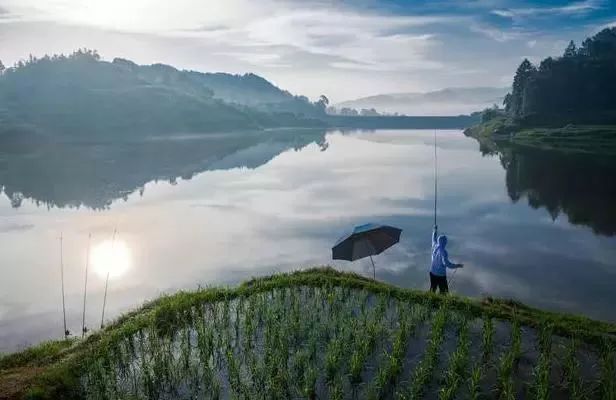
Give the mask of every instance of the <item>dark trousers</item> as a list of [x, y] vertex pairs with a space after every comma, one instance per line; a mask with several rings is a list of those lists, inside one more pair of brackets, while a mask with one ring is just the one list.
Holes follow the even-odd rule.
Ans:
[[439, 276], [435, 275], [430, 272], [430, 286], [431, 284], [430, 291], [432, 292], [436, 292], [437, 287], [439, 288], [439, 292], [443, 294], [444, 293], [448, 293], [448, 285], [446, 276]]

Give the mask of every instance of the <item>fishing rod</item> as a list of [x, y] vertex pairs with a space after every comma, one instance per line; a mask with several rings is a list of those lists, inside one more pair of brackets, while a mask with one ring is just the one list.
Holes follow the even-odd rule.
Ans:
[[[437, 225], [437, 208], [438, 186], [438, 164], [437, 141], [437, 134], [435, 128], [434, 133], [434, 227], [438, 226]], [[458, 269], [456, 268], [453, 272], [449, 284], [452, 288], [455, 281], [455, 277]]]
[[61, 232], [60, 239], [60, 261], [61, 283], [62, 301], [63, 317], [64, 339], [66, 340], [70, 334], [70, 333], [67, 329], [66, 317], [65, 298], [64, 274], [63, 255], [63, 235]]
[[83, 302], [82, 325], [82, 339], [88, 330], [85, 324], [86, 307], [87, 293], [88, 273], [90, 256], [91, 240], [91, 232], [88, 237], [88, 243], [86, 255], [85, 273], [84, 292]]
[[[108, 287], [109, 278], [110, 274], [110, 269], [108, 268], [106, 279], [104, 294], [103, 307], [102, 309], [101, 324], [100, 326], [102, 330], [104, 327], [104, 318], [106, 303]], [[116, 235], [117, 233], [117, 229], [114, 229], [112, 240], [111, 252], [112, 256], [110, 261], [113, 261], [113, 253]]]
[[437, 204], [438, 188], [438, 184], [437, 153], [437, 143], [436, 128], [434, 131], [434, 225], [436, 228], [437, 222]]

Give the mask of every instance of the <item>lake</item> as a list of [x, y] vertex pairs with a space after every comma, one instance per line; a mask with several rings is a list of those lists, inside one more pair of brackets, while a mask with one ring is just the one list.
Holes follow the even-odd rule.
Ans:
[[[110, 277], [106, 316], [110, 319], [163, 293], [209, 285], [234, 284], [253, 276], [323, 264], [372, 276], [370, 259], [353, 262], [331, 261], [331, 245], [355, 225], [370, 222], [394, 225], [404, 229], [400, 243], [375, 258], [377, 278], [408, 288], [427, 289], [434, 194], [433, 130], [351, 131], [280, 130], [248, 133], [155, 137], [143, 142], [49, 144], [0, 153], [0, 271], [0, 351], [10, 351], [41, 340], [63, 336], [60, 267], [60, 236], [62, 241], [68, 327], [74, 333], [80, 333], [84, 278], [89, 234], [92, 250], [87, 299], [87, 326], [96, 329], [100, 324], [105, 277], [100, 267], [109, 243], [124, 250], [123, 273]], [[616, 165], [610, 160], [512, 148], [480, 147], [478, 142], [454, 131], [438, 131], [439, 226], [449, 237], [450, 258], [466, 267], [450, 277], [451, 290], [464, 295], [505, 297], [552, 310], [572, 312], [616, 322], [616, 261]]]

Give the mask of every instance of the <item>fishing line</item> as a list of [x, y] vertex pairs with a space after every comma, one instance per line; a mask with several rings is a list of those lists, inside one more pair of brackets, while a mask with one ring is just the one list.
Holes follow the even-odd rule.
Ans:
[[434, 131], [434, 226], [438, 225], [437, 224], [437, 206], [438, 186], [438, 180], [437, 157], [437, 145], [436, 128]]

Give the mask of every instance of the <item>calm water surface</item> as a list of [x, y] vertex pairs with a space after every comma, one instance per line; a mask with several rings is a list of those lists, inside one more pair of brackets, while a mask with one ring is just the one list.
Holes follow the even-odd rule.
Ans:
[[[130, 253], [130, 266], [125, 274], [110, 281], [107, 315], [111, 318], [164, 292], [215, 284], [233, 284], [249, 277], [326, 263], [342, 270], [371, 274], [370, 261], [332, 262], [330, 248], [340, 235], [356, 224], [372, 222], [396, 225], [404, 230], [401, 243], [376, 258], [377, 278], [406, 287], [427, 289], [433, 198], [433, 131], [397, 131], [366, 132], [302, 131], [179, 137], [118, 145], [71, 144], [0, 155], [0, 274], [0, 351], [10, 351], [30, 343], [62, 336], [59, 237], [63, 234], [68, 322], [72, 332], [80, 332], [83, 282], [88, 233], [94, 246], [111, 238], [114, 228]], [[467, 265], [451, 279], [454, 291], [465, 295], [510, 297], [533, 305], [615, 321], [616, 248], [615, 169], [607, 161], [509, 149], [490, 151], [458, 131], [442, 131], [438, 133], [439, 169], [439, 225], [450, 238], [450, 257]], [[100, 324], [104, 279], [93, 269], [89, 283], [87, 325], [94, 328]]]

